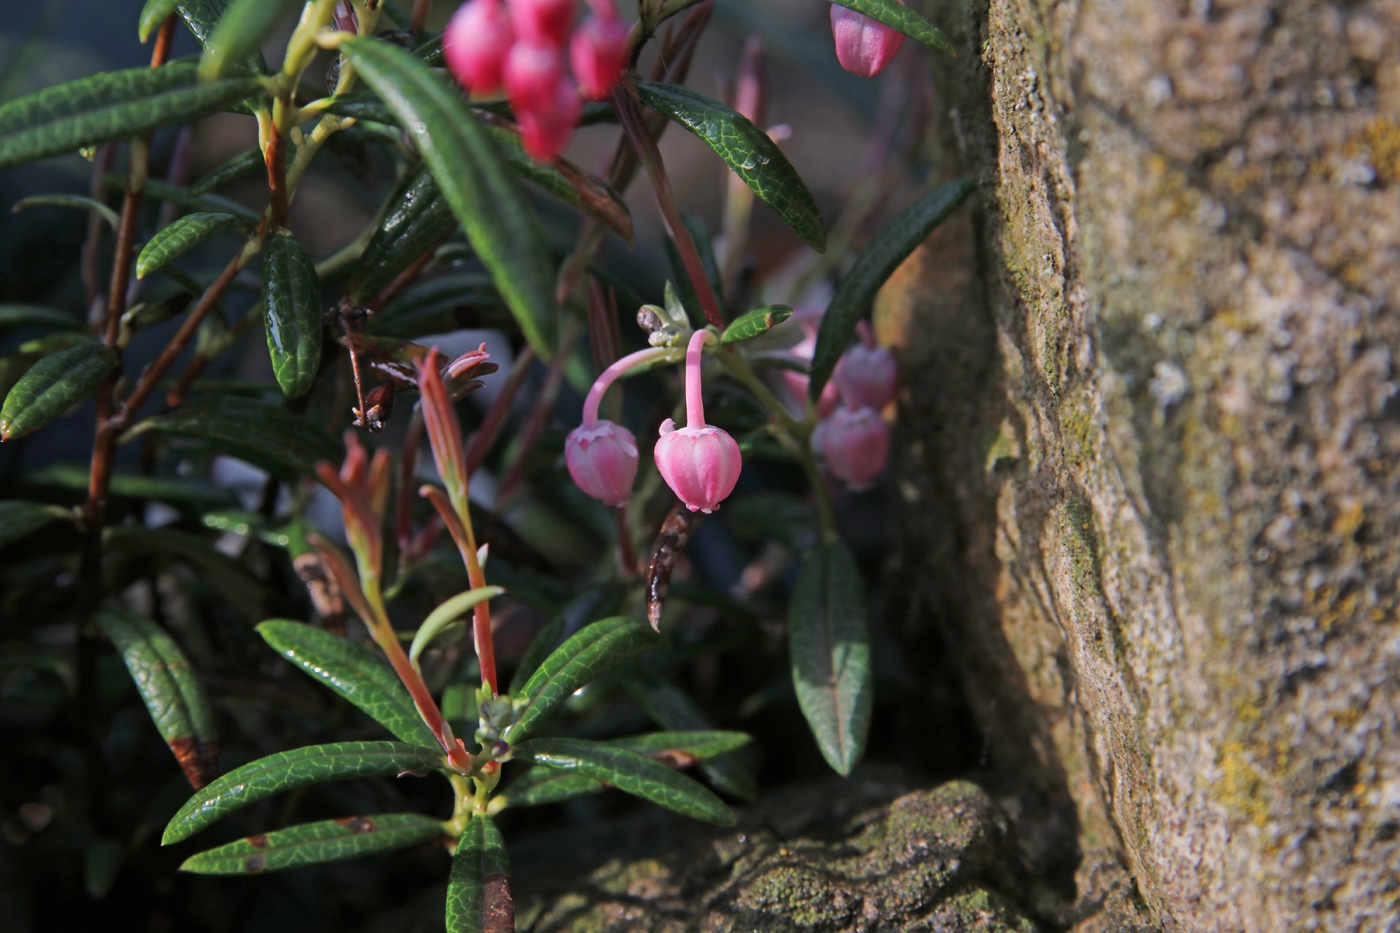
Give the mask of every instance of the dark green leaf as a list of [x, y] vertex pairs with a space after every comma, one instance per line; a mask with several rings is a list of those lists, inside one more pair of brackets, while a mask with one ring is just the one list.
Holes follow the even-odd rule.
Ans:
[[815, 513], [803, 499], [793, 494], [772, 492], [748, 494], [736, 497], [726, 502], [726, 521], [736, 534], [751, 539], [776, 539], [793, 551], [800, 552], [814, 545], [817, 540], [819, 529]]
[[5, 545], [24, 537], [51, 522], [60, 519], [73, 519], [73, 513], [58, 506], [17, 500], [2, 500], [0, 504], [0, 545]]
[[189, 185], [187, 191], [196, 195], [210, 192], [224, 185], [265, 171], [265, 160], [260, 150], [255, 147], [239, 153], [211, 169]]
[[84, 883], [87, 894], [94, 901], [102, 900], [109, 893], [122, 865], [126, 852], [126, 847], [118, 840], [107, 838], [96, 838], [88, 844], [84, 852]]
[[136, 274], [139, 279], [162, 267], [201, 242], [219, 232], [230, 229], [247, 227], [246, 218], [223, 212], [198, 212], [179, 218], [155, 234], [141, 250], [136, 262]]
[[896, 0], [833, 0], [841, 5], [865, 15], [927, 46], [956, 55], [953, 45], [943, 33], [914, 9]]
[[625, 594], [622, 587], [613, 582], [588, 587], [559, 612], [536, 634], [516, 668], [508, 692], [512, 695], [520, 695], [525, 684], [547, 657], [557, 649], [564, 638], [581, 629], [584, 625], [617, 612]]
[[541, 766], [534, 766], [525, 771], [520, 777], [513, 779], [497, 797], [504, 805], [513, 807], [538, 806], [561, 802], [600, 792], [606, 788], [603, 783], [585, 775]]
[[446, 901], [446, 933], [502, 933], [515, 930], [509, 860], [502, 837], [489, 816], [477, 814], [473, 816], [460, 839], [450, 873]]
[[245, 77], [201, 84], [196, 82], [195, 65], [174, 64], [159, 68], [141, 68], [101, 73], [47, 89], [0, 106], [0, 169], [116, 139], [148, 133], [161, 126], [190, 121], [260, 91], [260, 82]]
[[[228, 5], [225, 0], [177, 0], [176, 9], [202, 48], [207, 52], [212, 49], [218, 25], [224, 16]], [[246, 63], [255, 70], [266, 74], [268, 69], [259, 51], [254, 51]]]
[[138, 614], [126, 610], [108, 609], [97, 613], [97, 622], [119, 652], [158, 730], [175, 755], [191, 784], [197, 789], [205, 786], [216, 771], [217, 731], [211, 706], [187, 659], [171, 637], [155, 623]]
[[845, 544], [839, 541], [814, 548], [808, 553], [788, 607], [789, 649], [793, 680], [799, 703], [826, 761], [841, 775], [847, 775], [863, 755], [870, 719], [873, 687], [870, 664], [864, 587], [853, 558]]
[[442, 822], [418, 814], [404, 813], [342, 818], [298, 825], [281, 830], [246, 838], [190, 857], [180, 867], [181, 871], [203, 874], [233, 875], [263, 873], [351, 859], [400, 849], [443, 836], [445, 832]]
[[94, 341], [58, 351], [36, 362], [9, 392], [0, 411], [0, 441], [19, 438], [55, 420], [71, 407], [91, 394], [118, 365], [117, 355], [112, 349]]
[[720, 341], [722, 345], [726, 345], [760, 336], [766, 333], [770, 329], [788, 319], [792, 313], [792, 307], [785, 305], [771, 305], [752, 310], [740, 316], [727, 325]]
[[311, 422], [292, 413], [282, 406], [239, 396], [225, 395], [201, 400], [141, 421], [133, 430], [158, 430], [165, 433], [209, 441], [218, 450], [287, 478], [313, 474], [317, 461], [340, 462], [344, 455], [339, 443]]
[[633, 241], [633, 226], [629, 208], [620, 196], [604, 181], [563, 160], [550, 164], [535, 161], [525, 152], [519, 134], [503, 127], [492, 125], [490, 129], [507, 162], [520, 175], [567, 204], [598, 219], [630, 245]]
[[63, 331], [49, 334], [22, 343], [17, 349], [20, 354], [32, 354], [38, 357], [42, 357], [58, 351], [80, 346], [86, 346], [92, 343], [93, 339], [85, 333]]
[[526, 683], [521, 695], [525, 702], [515, 723], [502, 736], [512, 744], [526, 737], [535, 725], [567, 697], [605, 671], [646, 650], [663, 644], [663, 640], [647, 627], [630, 618], [617, 616], [592, 623], [570, 638], [545, 660]]
[[553, 345], [554, 315], [552, 266], [532, 210], [481, 119], [432, 71], [407, 52], [377, 40], [362, 38], [342, 42], [341, 51], [368, 85], [378, 93], [407, 130], [476, 251], [491, 274], [528, 341], [547, 360]]
[[146, 559], [156, 558], [163, 565], [176, 562], [185, 564], [196, 570], [203, 581], [220, 593], [228, 605], [250, 620], [260, 617], [271, 594], [263, 583], [242, 564], [215, 547], [212, 540], [172, 528], [149, 528], [138, 524], [106, 527], [103, 533], [104, 546], [113, 551], [127, 551]]
[[405, 743], [426, 747], [433, 747], [438, 741], [422, 720], [407, 689], [390, 667], [345, 638], [301, 623], [282, 620], [268, 620], [257, 626], [257, 631], [268, 644], [307, 673], [355, 705]]
[[821, 323], [810, 369], [809, 396], [814, 402], [819, 398], [854, 330], [858, 319], [893, 272], [923, 241], [931, 231], [957, 208], [973, 189], [971, 181], [960, 179], [940, 186], [917, 200], [880, 231], [839, 283]]
[[311, 746], [271, 755], [230, 771], [191, 797], [168, 823], [162, 838], [163, 846], [180, 842], [237, 809], [282, 792], [319, 783], [363, 777], [426, 773], [444, 767], [446, 760], [442, 751], [390, 742], [345, 742]]
[[[628, 681], [629, 690], [653, 721], [667, 729], [686, 731], [663, 733], [659, 735], [736, 736], [743, 733], [710, 732], [710, 721], [696, 703], [683, 691], [667, 680], [648, 672], [645, 676]], [[687, 746], [686, 750], [702, 758], [701, 771], [717, 788], [746, 800], [757, 799], [758, 789], [752, 770], [740, 756], [726, 753], [728, 749], [706, 754]], [[635, 748], [644, 753], [651, 753], [647, 748]]]
[[820, 212], [811, 193], [784, 154], [763, 130], [723, 103], [679, 85], [638, 81], [637, 90], [643, 103], [674, 121], [705, 141], [762, 200], [775, 210], [794, 231], [818, 251], [825, 250], [826, 236]]
[[262, 301], [264, 306], [267, 341], [275, 376], [284, 393], [293, 398], [303, 395], [310, 389], [320, 363], [322, 315], [319, 284], [313, 264], [302, 246], [289, 232], [282, 229], [267, 238], [262, 270]]
[[73, 315], [54, 309], [37, 305], [17, 304], [0, 304], [0, 329], [27, 327], [34, 327], [64, 330], [79, 330], [85, 327], [84, 322]]
[[47, 194], [27, 197], [15, 203], [11, 210], [16, 213], [35, 206], [55, 206], [68, 207], [86, 211], [97, 211], [115, 231], [119, 224], [119, 218], [116, 212], [105, 204], [88, 197], [69, 194]]
[[[228, 198], [205, 191], [171, 185], [154, 179], [148, 179], [144, 188], [147, 198], [165, 201], [197, 211], [227, 213], [240, 218], [249, 226], [255, 225], [261, 220], [262, 214]], [[125, 177], [109, 173], [104, 178], [110, 183], [125, 184]]]
[[[227, 504], [235, 498], [233, 490], [194, 477], [117, 473], [110, 476], [109, 493], [112, 497], [149, 499], [175, 504], [194, 504], [204, 506]], [[76, 464], [52, 464], [23, 476], [24, 483], [60, 487], [85, 492], [89, 486], [89, 468]]]
[[143, 44], [147, 42], [152, 33], [158, 30], [168, 17], [176, 12], [176, 0], [148, 0], [139, 15], [138, 24], [138, 33], [140, 40]]
[[512, 758], [605, 782], [619, 789], [690, 817], [720, 825], [732, 825], [733, 816], [723, 802], [703, 785], [665, 765], [637, 752], [607, 744], [574, 739], [537, 739], [515, 745], [512, 750]]
[[[430, 334], [444, 333], [459, 329], [469, 320], [477, 326], [489, 326], [493, 319], [500, 318], [500, 325], [509, 325], [509, 318], [504, 315], [505, 306], [492, 280], [485, 274], [466, 273], [437, 278], [424, 282], [392, 301], [371, 318], [367, 330], [372, 335], [412, 340]], [[460, 313], [469, 309], [475, 313], [468, 319]], [[482, 310], [499, 312], [495, 314], [482, 314]]]
[[349, 290], [349, 296], [356, 304], [362, 304], [387, 285], [431, 247], [439, 242], [457, 226], [457, 220], [430, 171], [420, 166], [405, 177], [389, 197], [387, 208], [359, 261], [359, 269]]
[[284, 14], [301, 4], [302, 0], [233, 0], [203, 44], [204, 52], [199, 68], [200, 80], [209, 81], [220, 77], [228, 70], [228, 66], [241, 61], [258, 52], [261, 42], [270, 34]]

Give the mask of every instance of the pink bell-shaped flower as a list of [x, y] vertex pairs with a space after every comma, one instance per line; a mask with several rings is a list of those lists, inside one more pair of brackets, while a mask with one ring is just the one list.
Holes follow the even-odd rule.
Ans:
[[691, 511], [712, 512], [734, 489], [742, 468], [742, 457], [737, 443], [725, 430], [704, 423], [700, 367], [701, 350], [706, 339], [712, 336], [707, 330], [698, 330], [692, 337], [687, 349], [686, 370], [687, 427], [677, 429], [670, 418], [661, 425], [659, 438], [654, 449], [655, 462], [664, 480]]
[[444, 33], [444, 57], [450, 70], [463, 86], [475, 93], [491, 93], [501, 88], [503, 64], [513, 41], [513, 31], [497, 0], [470, 0], [458, 9], [449, 22]]
[[598, 100], [606, 98], [617, 84], [628, 59], [628, 26], [612, 11], [609, 15], [597, 14], [585, 21], [574, 33], [570, 43], [570, 60], [573, 72], [579, 83], [582, 96], [587, 99]]
[[517, 34], [524, 39], [545, 41], [561, 49], [568, 37], [574, 14], [574, 0], [507, 0], [511, 22]]
[[838, 388], [845, 406], [852, 409], [867, 407], [880, 411], [894, 399], [897, 386], [897, 365], [893, 356], [888, 350], [876, 344], [868, 324], [864, 320], [857, 324], [863, 343], [848, 350], [838, 360], [832, 379]]
[[541, 40], [523, 39], [512, 45], [504, 60], [503, 75], [507, 96], [518, 120], [528, 113], [548, 113], [556, 109], [560, 88], [567, 85], [564, 59], [557, 47]]
[[517, 112], [522, 141], [526, 152], [534, 159], [545, 162], [551, 162], [564, 150], [576, 129], [582, 107], [575, 85], [567, 77], [557, 85], [552, 105], [538, 107]]
[[903, 34], [858, 12], [832, 3], [830, 14], [837, 56], [840, 64], [846, 70], [865, 77], [871, 77], [879, 73], [900, 49], [905, 38]]
[[585, 493], [607, 505], [617, 507], [624, 505], [630, 499], [638, 465], [638, 452], [634, 436], [624, 427], [607, 420], [598, 420], [593, 428], [581, 425], [568, 434], [565, 449], [565, 458], [568, 471], [575, 482]]
[[[793, 357], [806, 363], [810, 363], [814, 353], [819, 325], [823, 314], [822, 310], [808, 309], [799, 309], [791, 317], [804, 329], [804, 338], [789, 350]], [[800, 411], [805, 410], [809, 385], [809, 377], [802, 373], [785, 370], [782, 375], [789, 392]], [[834, 382], [828, 380], [817, 403], [818, 418], [828, 417], [839, 403], [839, 392]]]
[[856, 409], [840, 407], [830, 417], [819, 424], [813, 437], [813, 446], [824, 455], [828, 467], [834, 475], [854, 490], [867, 489], [884, 468], [888, 460], [890, 448], [890, 433], [887, 425], [876, 411], [867, 407]]

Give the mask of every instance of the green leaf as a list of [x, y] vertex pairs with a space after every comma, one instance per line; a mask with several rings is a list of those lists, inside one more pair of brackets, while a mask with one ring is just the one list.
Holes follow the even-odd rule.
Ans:
[[0, 329], [27, 327], [35, 327], [62, 330], [82, 330], [85, 326], [84, 322], [75, 316], [62, 311], [37, 305], [19, 304], [0, 304]]
[[136, 262], [136, 273], [138, 278], [142, 278], [166, 265], [185, 252], [217, 233], [230, 229], [247, 229], [246, 218], [223, 212], [198, 212], [181, 217], [156, 233], [141, 250]]
[[537, 739], [515, 745], [512, 750], [512, 759], [526, 761], [605, 782], [621, 790], [692, 818], [720, 825], [731, 825], [734, 819], [727, 806], [712, 792], [694, 780], [640, 753], [611, 745], [575, 739]]
[[714, 253], [712, 239], [701, 217], [693, 211], [681, 211], [681, 219], [694, 244], [712, 291], [720, 305], [721, 314], [725, 312], [723, 299], [724, 291], [717, 259]]
[[211, 169], [189, 185], [187, 190], [195, 195], [208, 193], [224, 185], [265, 171], [265, 160], [260, 150], [255, 147], [239, 153]]
[[618, 616], [592, 623], [567, 640], [546, 659], [525, 684], [522, 693], [523, 703], [516, 721], [501, 737], [512, 744], [523, 739], [538, 722], [575, 691], [612, 667], [644, 651], [665, 643], [652, 630], [630, 618]]
[[461, 328], [465, 321], [460, 311], [471, 308], [477, 312], [471, 319], [480, 326], [491, 326], [493, 317], [501, 317], [500, 325], [509, 325], [503, 314], [482, 316], [479, 312], [483, 310], [504, 312], [504, 304], [490, 277], [484, 274], [466, 273], [435, 278], [419, 285], [392, 301], [370, 319], [367, 332], [373, 335], [411, 340], [430, 334], [446, 333]]
[[[201, 190], [176, 186], [153, 179], [147, 179], [144, 190], [147, 198], [169, 202], [196, 211], [226, 213], [241, 218], [250, 228], [260, 222], [262, 214], [228, 198]], [[125, 185], [125, 176], [109, 173], [103, 177], [110, 183]]]
[[619, 194], [601, 179], [562, 160], [553, 164], [536, 161], [526, 153], [519, 134], [500, 126], [491, 125], [490, 130], [507, 162], [518, 174], [572, 207], [597, 219], [623, 239], [630, 246], [633, 242], [633, 226], [629, 208]]
[[201, 81], [211, 81], [221, 77], [231, 64], [241, 61], [258, 52], [260, 44], [272, 31], [282, 17], [294, 7], [301, 5], [302, 0], [233, 0], [203, 44], [204, 54], [197, 70]]
[[[712, 732], [710, 722], [698, 705], [682, 690], [670, 682], [648, 671], [641, 677], [629, 680], [628, 690], [653, 720], [665, 729], [685, 731], [658, 733], [660, 735], [729, 736], [743, 733]], [[727, 753], [728, 749], [707, 754], [687, 746], [687, 750], [701, 758], [701, 772], [719, 789], [746, 800], [755, 800], [758, 795], [757, 783], [751, 769], [741, 757]], [[650, 748], [635, 749], [650, 754]]]
[[442, 822], [415, 813], [403, 813], [342, 818], [297, 825], [281, 830], [249, 837], [192, 856], [179, 867], [181, 871], [202, 874], [233, 875], [264, 873], [351, 859], [404, 848], [446, 835]]
[[172, 638], [150, 619], [124, 609], [106, 609], [97, 613], [96, 621], [119, 652], [160, 734], [174, 754], [192, 785], [197, 789], [206, 785], [216, 771], [217, 730], [211, 706], [187, 659]]
[[558, 648], [564, 637], [601, 617], [610, 615], [619, 610], [625, 594], [623, 588], [615, 583], [590, 586], [572, 600], [545, 625], [534, 637], [514, 672], [508, 692], [512, 695], [520, 695], [526, 682], [546, 658]]
[[284, 406], [231, 394], [203, 399], [184, 405], [168, 413], [147, 418], [134, 427], [133, 431], [158, 430], [165, 433], [208, 441], [219, 451], [239, 458], [284, 478], [313, 474], [317, 461], [340, 462], [344, 455], [339, 443], [311, 422], [288, 411]]
[[942, 185], [913, 203], [880, 231], [839, 283], [820, 325], [810, 369], [809, 396], [814, 402], [819, 398], [854, 330], [858, 319], [893, 272], [923, 241], [935, 227], [950, 215], [972, 191], [972, 183], [964, 178]]
[[[191, 504], [208, 507], [227, 504], [236, 499], [232, 489], [188, 476], [148, 475], [126, 473], [114, 473], [109, 480], [109, 493], [112, 497], [148, 499], [174, 504]], [[89, 487], [89, 467], [70, 463], [49, 465], [23, 476], [24, 483], [60, 487], [85, 492]]]
[[818, 520], [812, 509], [802, 498], [790, 493], [749, 493], [726, 501], [726, 521], [735, 534], [748, 539], [775, 539], [797, 553], [816, 544], [819, 534]]
[[400, 775], [406, 772], [425, 773], [444, 767], [446, 760], [442, 751], [390, 742], [344, 742], [305, 747], [264, 757], [225, 774], [191, 797], [169, 822], [162, 837], [163, 846], [180, 842], [237, 809], [282, 792], [314, 784], [363, 777]]
[[[215, 34], [221, 21], [225, 15], [228, 4], [223, 0], [176, 0], [176, 9], [201, 47], [206, 53], [215, 47]], [[249, 57], [246, 63], [257, 72], [266, 74], [268, 70], [260, 51], [254, 51]]]
[[480, 603], [504, 594], [505, 590], [498, 586], [485, 586], [462, 592], [448, 599], [438, 606], [428, 615], [415, 634], [410, 647], [409, 656], [410, 661], [415, 661], [428, 644]]
[[503, 839], [491, 818], [477, 813], [471, 819], [459, 840], [450, 873], [446, 901], [446, 933], [501, 933], [515, 930], [509, 860]]
[[101, 73], [47, 89], [0, 106], [0, 169], [114, 140], [148, 133], [162, 126], [191, 121], [258, 92], [261, 86], [256, 79], [242, 78], [197, 84], [194, 65], [173, 64], [159, 68], [141, 68]]
[[244, 565], [215, 547], [212, 539], [172, 528], [150, 528], [140, 525], [114, 525], [103, 529], [104, 547], [114, 551], [129, 551], [144, 560], [159, 559], [161, 566], [171, 563], [183, 563], [196, 570], [202, 581], [219, 592], [228, 605], [248, 619], [259, 618], [264, 612], [267, 601], [273, 596], [266, 586]]
[[302, 623], [284, 620], [267, 620], [257, 626], [257, 631], [269, 645], [307, 673], [356, 706], [402, 741], [414, 746], [433, 747], [439, 743], [422, 720], [407, 689], [390, 667], [347, 639]]
[[788, 319], [793, 312], [790, 306], [780, 304], [762, 307], [749, 311], [735, 319], [727, 325], [719, 343], [726, 345], [760, 336], [766, 333], [770, 329]]
[[159, 29], [168, 17], [176, 12], [176, 0], [148, 0], [139, 15], [138, 24], [138, 33], [140, 40], [143, 44], [147, 42], [152, 33]]
[[666, 297], [668, 306], [674, 293], [685, 314], [691, 328], [705, 327], [706, 319], [695, 286], [689, 275], [679, 249], [673, 238], [668, 235], [663, 238], [663, 243], [675, 284], [669, 279], [666, 284]]
[[96, 342], [89, 342], [58, 351], [36, 362], [19, 380], [9, 392], [0, 411], [0, 441], [16, 439], [40, 428], [59, 417], [71, 407], [89, 396], [118, 365], [117, 355], [112, 349]]
[[406, 175], [389, 197], [386, 210], [359, 261], [359, 269], [349, 290], [349, 297], [357, 304], [363, 304], [392, 281], [427, 250], [447, 236], [457, 225], [457, 220], [432, 175], [425, 167], [420, 166]]
[[22, 538], [53, 521], [61, 519], [74, 519], [73, 513], [59, 506], [18, 500], [0, 500], [0, 547]]
[[826, 236], [820, 212], [812, 195], [794, 168], [776, 144], [763, 131], [742, 115], [720, 102], [679, 85], [638, 81], [637, 90], [643, 103], [677, 123], [706, 142], [761, 199], [777, 212], [787, 225], [819, 252], [825, 249]]
[[322, 338], [322, 316], [319, 283], [311, 260], [298, 241], [288, 231], [280, 230], [267, 238], [264, 250], [261, 300], [264, 306], [267, 341], [275, 376], [284, 393], [291, 398], [299, 397], [311, 389], [320, 363]]
[[944, 34], [914, 9], [896, 0], [832, 0], [843, 6], [863, 14], [923, 44], [956, 56], [954, 46]]
[[419, 150], [477, 253], [491, 274], [528, 341], [545, 360], [550, 357], [553, 344], [554, 314], [552, 265], [534, 214], [484, 124], [434, 72], [407, 52], [375, 39], [359, 38], [345, 41], [339, 48], [358, 73], [398, 117]]
[[114, 231], [118, 228], [120, 221], [116, 212], [107, 205], [88, 197], [69, 194], [50, 194], [46, 195], [36, 195], [24, 198], [13, 205], [12, 212], [17, 213], [30, 207], [43, 206], [57, 206], [74, 208], [86, 211], [96, 211], [107, 221]]
[[863, 754], [870, 721], [873, 686], [870, 664], [864, 587], [850, 550], [839, 541], [814, 548], [808, 553], [789, 604], [788, 621], [791, 670], [799, 704], [827, 762], [841, 775], [849, 774]]

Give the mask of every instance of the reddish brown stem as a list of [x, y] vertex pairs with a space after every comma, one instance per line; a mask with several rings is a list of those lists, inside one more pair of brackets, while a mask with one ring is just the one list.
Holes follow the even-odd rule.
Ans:
[[[269, 229], [275, 231], [285, 227], [288, 219], [288, 195], [286, 177], [286, 152], [285, 137], [274, 120], [264, 154], [268, 175], [268, 181], [270, 196], [270, 206]], [[285, 98], [279, 103], [283, 109], [291, 106], [291, 98]]]
[[410, 29], [420, 32], [424, 30], [431, 10], [431, 0], [415, 0], [414, 6], [411, 15]]
[[[82, 253], [82, 274], [85, 296], [85, 305], [89, 314], [93, 314], [98, 292], [98, 279], [100, 264], [99, 248], [105, 222], [99, 212], [93, 211], [89, 213], [87, 234]], [[117, 145], [109, 143], [100, 148], [94, 160], [89, 194], [94, 201], [105, 202], [107, 192], [106, 175], [112, 169]], [[97, 319], [93, 318], [91, 322], [96, 323]]]

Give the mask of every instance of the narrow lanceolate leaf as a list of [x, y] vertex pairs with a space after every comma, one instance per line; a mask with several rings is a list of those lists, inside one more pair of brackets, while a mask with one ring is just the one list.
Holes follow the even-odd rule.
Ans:
[[257, 80], [241, 78], [198, 84], [193, 64], [174, 64], [156, 69], [141, 68], [101, 73], [38, 92], [0, 106], [0, 169], [125, 137], [147, 133], [161, 126], [193, 120], [260, 91]]
[[755, 309], [745, 313], [727, 325], [720, 342], [725, 345], [760, 336], [776, 325], [788, 319], [792, 313], [792, 308], [786, 305], [772, 305]]
[[785, 155], [763, 130], [725, 104], [679, 85], [638, 81], [637, 90], [643, 103], [679, 124], [706, 142], [757, 195], [780, 215], [784, 222], [816, 250], [825, 250], [826, 236], [820, 212], [812, 195]]
[[[703, 710], [682, 690], [668, 680], [648, 671], [641, 677], [628, 678], [628, 689], [652, 719], [666, 730], [682, 730], [659, 735], [739, 735], [739, 733], [714, 733]], [[688, 745], [687, 750], [692, 751], [701, 759], [700, 768], [705, 777], [718, 789], [746, 800], [757, 799], [758, 787], [752, 769], [741, 756], [717, 751], [712, 754], [703, 754]], [[636, 749], [651, 754], [649, 749]]]
[[789, 650], [794, 684], [800, 706], [827, 762], [840, 774], [848, 774], [863, 754], [870, 720], [872, 689], [864, 587], [849, 549], [840, 541], [815, 547], [807, 555], [788, 608]]
[[550, 656], [565, 638], [581, 629], [584, 625], [617, 612], [625, 595], [623, 588], [615, 582], [595, 585], [584, 590], [573, 599], [538, 632], [518, 664], [508, 691], [512, 695], [521, 695], [525, 684], [546, 658]]
[[[261, 219], [261, 214], [231, 199], [192, 186], [188, 188], [169, 184], [155, 179], [147, 179], [145, 186], [145, 194], [148, 199], [166, 201], [195, 211], [226, 213], [240, 218], [250, 227], [256, 225]], [[125, 185], [125, 176], [108, 172], [103, 179], [110, 184]]]
[[119, 652], [159, 732], [171, 749], [193, 787], [197, 790], [208, 783], [216, 771], [217, 731], [208, 698], [185, 656], [170, 636], [150, 619], [126, 610], [103, 610], [97, 614], [97, 622]]
[[310, 389], [320, 363], [322, 317], [319, 282], [312, 261], [298, 241], [287, 231], [281, 230], [268, 237], [264, 250], [261, 299], [264, 305], [267, 342], [275, 376], [285, 395], [294, 398], [303, 395]]
[[721, 825], [733, 824], [733, 817], [728, 808], [717, 796], [696, 781], [641, 753], [607, 744], [574, 739], [538, 739], [516, 745], [512, 751], [513, 758], [605, 782], [619, 789], [690, 817]]
[[349, 289], [349, 298], [358, 304], [363, 304], [401, 273], [427, 250], [447, 236], [457, 225], [457, 220], [430, 171], [420, 166], [405, 177], [390, 195], [387, 208], [359, 261], [359, 268]]
[[726, 502], [727, 522], [737, 536], [757, 540], [772, 539], [780, 542], [795, 552], [801, 552], [816, 544], [819, 533], [819, 524], [816, 514], [803, 498], [790, 493], [771, 492], [749, 494], [732, 498]]
[[515, 927], [509, 860], [503, 839], [489, 816], [474, 815], [460, 838], [450, 873], [446, 902], [446, 933], [514, 933]]
[[820, 396], [849, 340], [861, 315], [896, 268], [918, 247], [934, 228], [953, 212], [971, 192], [973, 183], [963, 178], [942, 185], [913, 203], [879, 232], [839, 283], [821, 322], [810, 368], [809, 397], [815, 402]]
[[344, 41], [339, 48], [363, 79], [395, 113], [418, 148], [476, 252], [491, 273], [524, 334], [544, 359], [552, 354], [554, 322], [552, 266], [534, 215], [486, 126], [438, 76], [409, 53], [377, 40], [361, 38]]
[[566, 641], [545, 660], [525, 684], [522, 693], [525, 703], [516, 722], [502, 736], [510, 743], [521, 741], [539, 721], [576, 690], [614, 666], [648, 649], [660, 646], [663, 642], [656, 634], [633, 619], [618, 616], [592, 623]]
[[925, 45], [955, 55], [955, 50], [949, 39], [931, 23], [912, 8], [894, 0], [833, 0], [841, 5], [865, 15]]
[[[216, 48], [215, 33], [228, 8], [227, 0], [176, 0], [176, 10], [204, 51], [208, 53]], [[263, 74], [268, 71], [260, 51], [253, 51], [247, 58], [246, 64]]]
[[80, 330], [85, 326], [84, 322], [75, 315], [51, 308], [42, 306], [25, 304], [0, 304], [0, 329], [31, 327], [61, 330]]
[[203, 399], [140, 422], [132, 431], [159, 430], [165, 433], [207, 441], [217, 450], [284, 477], [313, 474], [318, 461], [340, 462], [343, 452], [337, 441], [312, 423], [288, 411], [285, 407], [239, 396], [224, 395]]
[[405, 743], [432, 748], [438, 741], [419, 716], [409, 693], [392, 669], [349, 640], [309, 625], [285, 620], [268, 620], [257, 626], [257, 631], [268, 644], [307, 673], [355, 705]]
[[[712, 238], [702, 219], [693, 211], [682, 211], [681, 216], [682, 223], [691, 236], [712, 291], [718, 301], [725, 294], [717, 259], [714, 252]], [[721, 314], [725, 311], [721, 300]]]
[[486, 586], [469, 590], [451, 597], [435, 608], [421, 624], [412, 641], [409, 653], [410, 661], [415, 661], [419, 655], [435, 638], [481, 603], [501, 595], [506, 591], [500, 586]]
[[59, 417], [72, 406], [89, 396], [118, 365], [117, 354], [110, 348], [95, 342], [89, 342], [58, 351], [36, 362], [9, 392], [0, 411], [0, 441], [15, 439], [40, 428]]
[[389, 742], [344, 742], [306, 747], [268, 756], [228, 772], [192, 796], [169, 822], [162, 837], [162, 845], [173, 844], [193, 835], [229, 813], [260, 800], [292, 789], [320, 783], [363, 777], [400, 775], [406, 772], [421, 774], [444, 767], [446, 760], [442, 751]]
[[96, 211], [115, 230], [119, 224], [119, 217], [113, 209], [105, 204], [88, 197], [68, 194], [49, 194], [45, 195], [36, 195], [24, 198], [13, 205], [12, 211], [16, 213], [32, 207], [49, 206], [67, 207], [87, 211]]
[[152, 34], [158, 30], [168, 17], [176, 12], [176, 0], [147, 0], [138, 18], [138, 33], [141, 43], [146, 43]]
[[203, 874], [235, 875], [263, 873], [351, 859], [404, 848], [443, 836], [443, 822], [413, 813], [349, 817], [297, 825], [282, 830], [251, 836], [190, 857], [180, 867], [181, 871]]
[[[509, 326], [509, 319], [503, 302], [491, 278], [483, 273], [466, 273], [436, 278], [423, 283], [392, 301], [370, 319], [368, 333], [376, 336], [393, 337], [410, 340], [426, 335], [444, 333], [460, 329], [469, 320], [476, 326]], [[470, 319], [463, 318], [462, 312], [469, 309], [473, 312]]]
[[284, 14], [300, 4], [303, 0], [233, 0], [204, 44], [204, 53], [199, 66], [200, 80], [210, 81], [221, 77], [230, 66], [257, 52], [262, 41], [270, 34]]
[[201, 581], [217, 591], [227, 605], [249, 619], [259, 618], [269, 600], [276, 597], [246, 566], [215, 547], [213, 539], [173, 528], [115, 524], [104, 528], [102, 536], [104, 548], [112, 552], [122, 552], [149, 563], [153, 573], [171, 563], [182, 563], [192, 568]]
[[0, 545], [5, 545], [24, 537], [53, 521], [66, 518], [72, 519], [74, 514], [59, 506], [18, 500], [0, 500]]
[[233, 156], [206, 172], [188, 186], [188, 191], [194, 194], [200, 194], [213, 191], [222, 186], [252, 175], [265, 172], [265, 161], [260, 149], [253, 147]]
[[519, 135], [509, 129], [492, 125], [491, 131], [508, 163], [520, 175], [567, 204], [598, 219], [630, 245], [633, 241], [633, 226], [630, 211], [621, 197], [604, 181], [564, 160], [558, 160], [552, 165], [533, 160], [525, 151]]
[[[173, 504], [206, 507], [226, 506], [237, 499], [232, 489], [189, 476], [155, 475], [148, 476], [134, 473], [113, 473], [109, 481], [109, 496], [116, 497], [150, 499]], [[90, 472], [87, 465], [68, 463], [50, 465], [24, 475], [24, 483], [63, 488], [85, 492], [90, 486]]]
[[138, 278], [142, 278], [166, 265], [182, 254], [215, 234], [228, 229], [244, 229], [247, 225], [245, 219], [228, 213], [220, 212], [198, 212], [181, 217], [156, 233], [141, 250], [136, 262], [136, 273]]

